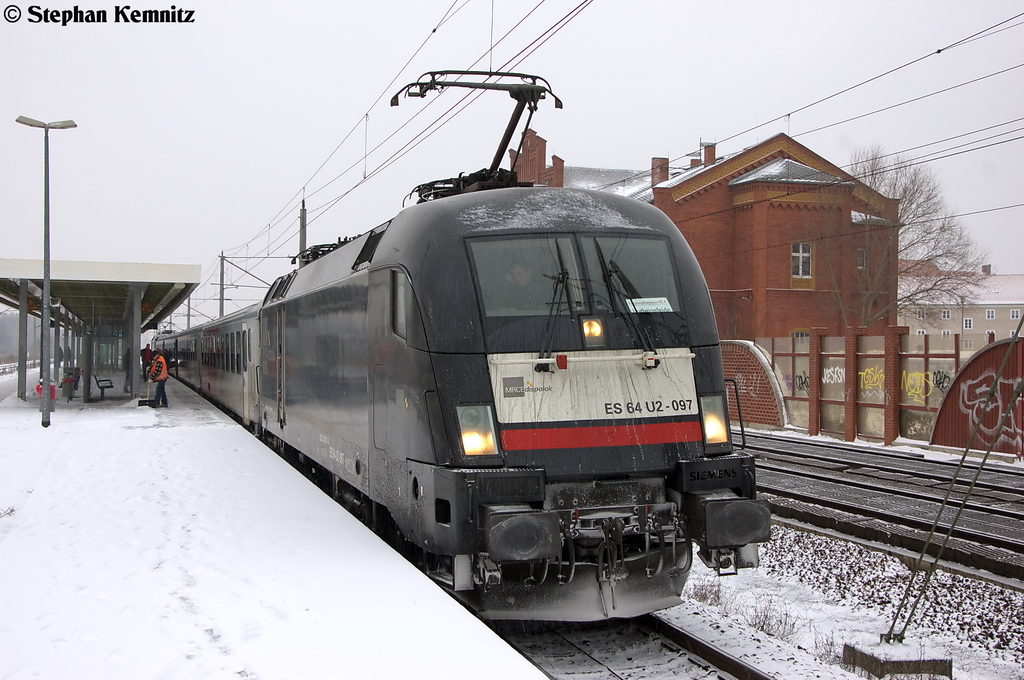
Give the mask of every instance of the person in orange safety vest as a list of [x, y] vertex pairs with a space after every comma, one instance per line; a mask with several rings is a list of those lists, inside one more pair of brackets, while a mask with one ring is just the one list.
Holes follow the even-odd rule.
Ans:
[[166, 392], [166, 382], [169, 376], [167, 368], [167, 363], [162, 351], [159, 348], [154, 351], [152, 364], [150, 370], [149, 377], [157, 383], [156, 394], [154, 401], [154, 407], [168, 407]]

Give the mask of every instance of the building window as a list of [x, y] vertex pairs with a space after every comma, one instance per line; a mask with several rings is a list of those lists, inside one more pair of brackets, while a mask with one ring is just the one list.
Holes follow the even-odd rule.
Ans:
[[990, 335], [995, 335], [995, 331], [993, 330], [987, 330], [985, 331], [986, 335], [992, 334]]
[[858, 269], [865, 270], [868, 266], [868, 252], [866, 248], [859, 248], [857, 252], [857, 265]]
[[943, 336], [947, 336], [951, 335], [951, 331], [949, 330], [942, 330], [942, 334]]
[[994, 320], [996, 317], [996, 313], [994, 309], [989, 309], [987, 310], [986, 311], [986, 320]]
[[1014, 309], [1010, 310], [1010, 318], [1014, 320], [1016, 320], [1020, 319], [1020, 310], [1018, 309]]
[[926, 335], [927, 333], [925, 329], [918, 329], [917, 331], [917, 335]]
[[803, 331], [794, 331], [791, 335], [791, 337], [796, 338], [809, 338], [810, 336], [809, 332]]
[[973, 349], [973, 339], [967, 338], [961, 338], [961, 350], [968, 350]]
[[973, 318], [963, 318], [963, 330], [973, 330]]
[[799, 242], [792, 245], [792, 276], [795, 278], [811, 278], [811, 244], [807, 242]]
[[947, 309], [943, 309], [941, 312], [941, 316], [942, 320], [950, 320], [951, 318], [951, 311]]
[[926, 317], [926, 310], [922, 308], [919, 308], [916, 313], [917, 319], [920, 320], [924, 320]]

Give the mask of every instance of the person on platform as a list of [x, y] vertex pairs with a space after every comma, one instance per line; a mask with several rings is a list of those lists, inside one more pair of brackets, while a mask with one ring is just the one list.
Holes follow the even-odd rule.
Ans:
[[152, 351], [149, 344], [147, 344], [144, 349], [140, 352], [143, 365], [143, 375], [149, 376], [150, 368], [152, 360]]
[[168, 403], [166, 393], [166, 382], [169, 377], [166, 360], [161, 349], [157, 348], [153, 353], [152, 358], [152, 366], [149, 373], [149, 377], [157, 384], [154, 402], [154, 407], [168, 407]]

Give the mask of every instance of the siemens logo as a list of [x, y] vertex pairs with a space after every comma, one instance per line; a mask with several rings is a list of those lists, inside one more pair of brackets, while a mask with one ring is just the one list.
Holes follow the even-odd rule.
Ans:
[[715, 470], [691, 471], [689, 477], [691, 481], [700, 481], [731, 478], [735, 478], [739, 475], [737, 469], [719, 469]]

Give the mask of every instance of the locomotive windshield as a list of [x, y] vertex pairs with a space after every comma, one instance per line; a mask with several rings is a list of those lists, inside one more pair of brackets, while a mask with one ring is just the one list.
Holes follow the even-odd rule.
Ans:
[[470, 248], [475, 269], [489, 351], [536, 351], [537, 337], [553, 337], [554, 346], [566, 350], [584, 348], [573, 320], [583, 316], [605, 317], [610, 339], [619, 348], [647, 347], [653, 342], [676, 346], [682, 342], [683, 318], [671, 251], [667, 239], [619, 235], [552, 235], [537, 237], [471, 239]]
[[673, 273], [667, 241], [660, 239], [598, 236], [582, 238], [582, 247], [586, 262], [589, 286], [592, 291], [596, 311], [619, 310], [624, 307], [628, 311], [640, 313], [647, 312], [679, 312], [678, 292]]
[[573, 239], [567, 236], [473, 241], [472, 247], [485, 317], [547, 316], [554, 305], [558, 304], [567, 309], [570, 305], [575, 312], [587, 311]]

